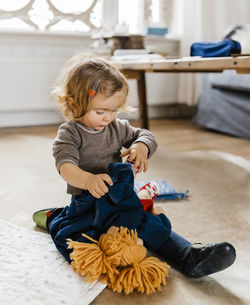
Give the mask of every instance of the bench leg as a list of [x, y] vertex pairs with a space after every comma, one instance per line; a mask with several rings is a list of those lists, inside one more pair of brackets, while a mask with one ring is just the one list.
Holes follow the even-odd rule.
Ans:
[[147, 105], [146, 90], [145, 75], [145, 71], [139, 71], [138, 78], [137, 77], [138, 95], [139, 103], [140, 127], [142, 128], [149, 129], [148, 112]]

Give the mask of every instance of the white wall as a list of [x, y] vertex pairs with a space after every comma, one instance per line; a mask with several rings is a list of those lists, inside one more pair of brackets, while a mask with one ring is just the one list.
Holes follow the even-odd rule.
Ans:
[[[4, 32], [0, 32], [0, 90], [1, 94], [0, 105], [0, 127], [54, 124], [63, 121], [60, 115], [56, 110], [54, 103], [51, 98], [50, 93], [55, 79], [64, 61], [74, 53], [88, 49], [93, 42], [90, 37], [78, 34], [67, 34], [14, 32], [10, 33]], [[164, 73], [156, 73], [146, 75], [147, 83], [147, 95], [149, 105], [154, 106], [175, 102], [177, 94], [177, 76]], [[166, 47], [169, 51], [169, 55], [175, 55], [178, 51], [178, 42], [173, 40], [168, 41], [159, 39], [149, 38], [145, 44], [157, 45], [162, 48]], [[134, 105], [138, 105], [136, 81], [130, 80], [131, 91], [129, 102]]]

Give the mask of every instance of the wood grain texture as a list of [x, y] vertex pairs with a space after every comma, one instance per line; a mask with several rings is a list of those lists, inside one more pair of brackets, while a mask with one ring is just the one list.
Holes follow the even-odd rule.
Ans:
[[[163, 147], [167, 152], [178, 151], [207, 150], [217, 150], [234, 154], [250, 160], [250, 141], [246, 139], [242, 139], [221, 133], [215, 132], [195, 125], [189, 120], [169, 120], [164, 119], [160, 120], [150, 120], [150, 130], [156, 135], [159, 146]], [[0, 140], [12, 135], [28, 135], [39, 136], [49, 138], [55, 138], [58, 126], [41, 126], [39, 127], [7, 128], [0, 129]], [[132, 121], [131, 124], [138, 127], [139, 122]]]
[[211, 58], [191, 57], [186, 57], [174, 59], [169, 58], [163, 59], [142, 60], [126, 61], [113, 61], [112, 63], [119, 69], [125, 72], [126, 75], [126, 70], [143, 70], [147, 72], [221, 72], [224, 70], [235, 70], [240, 73], [250, 73], [250, 56], [241, 56], [237, 57], [215, 57]]

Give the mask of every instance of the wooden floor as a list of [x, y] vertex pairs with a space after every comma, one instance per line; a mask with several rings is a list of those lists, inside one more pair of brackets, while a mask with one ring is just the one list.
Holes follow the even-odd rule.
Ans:
[[[250, 140], [242, 139], [208, 130], [197, 126], [188, 120], [167, 120], [150, 120], [150, 130], [156, 135], [159, 145], [166, 147], [166, 151], [180, 151], [203, 150], [218, 150], [238, 155], [250, 160]], [[45, 126], [41, 127], [10, 128], [0, 129], [0, 139], [8, 137], [8, 135], [19, 134], [29, 134], [52, 138], [55, 137], [57, 130], [57, 126]], [[131, 125], [135, 125], [132, 121]]]
[[226, 152], [241, 156], [245, 158], [250, 160], [250, 140], [238, 138], [206, 129], [193, 124], [190, 120], [158, 120], [156, 121], [150, 121], [150, 127], [151, 129], [157, 137], [159, 145], [164, 145], [168, 151], [179, 151], [202, 150], [217, 150]]

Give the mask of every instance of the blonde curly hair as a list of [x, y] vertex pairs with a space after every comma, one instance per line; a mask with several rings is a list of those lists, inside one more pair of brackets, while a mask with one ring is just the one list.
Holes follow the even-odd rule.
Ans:
[[[67, 120], [79, 120], [87, 113], [92, 98], [88, 92], [98, 84], [98, 92], [107, 97], [111, 96], [118, 91], [123, 90], [124, 94], [124, 98], [120, 110], [129, 111], [133, 111], [134, 109], [126, 104], [129, 87], [125, 76], [116, 68], [104, 60], [97, 57], [90, 56], [85, 54], [78, 54], [71, 57], [64, 66], [57, 80], [57, 84], [51, 94], [56, 97], [58, 103], [58, 107], [63, 116]], [[71, 106], [70, 100], [74, 100], [74, 107]]]

